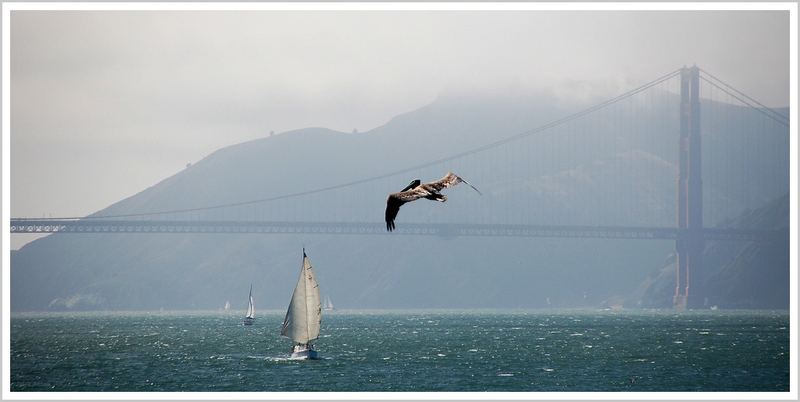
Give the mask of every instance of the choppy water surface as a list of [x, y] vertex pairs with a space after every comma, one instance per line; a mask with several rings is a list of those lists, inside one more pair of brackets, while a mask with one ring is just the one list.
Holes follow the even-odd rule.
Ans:
[[216, 312], [166, 313], [97, 313], [21, 314], [11, 317], [11, 391], [363, 391], [731, 391], [789, 391], [789, 317], [787, 312], [716, 311], [676, 313], [668, 311], [617, 312], [605, 311], [499, 311], [469, 312], [457, 311], [335, 312], [324, 314], [321, 338], [316, 342], [322, 361], [289, 361], [290, 341], [279, 336], [283, 312], [261, 313], [253, 327], [241, 326], [241, 316]]

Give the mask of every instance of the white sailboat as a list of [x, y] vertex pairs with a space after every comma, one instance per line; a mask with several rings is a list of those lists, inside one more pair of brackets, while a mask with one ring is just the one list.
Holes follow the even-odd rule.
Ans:
[[323, 309], [327, 311], [332, 311], [334, 310], [334, 306], [330, 297], [331, 296], [326, 296], [324, 305]]
[[309, 259], [303, 249], [303, 261], [298, 281], [295, 288], [282, 326], [281, 335], [293, 339], [293, 344], [291, 359], [318, 359], [318, 354], [311, 342], [319, 337], [321, 320], [321, 309], [319, 288]]
[[253, 301], [252, 290], [252, 283], [250, 286], [249, 299], [248, 297], [249, 302], [247, 312], [243, 322], [244, 325], [252, 325], [255, 319], [254, 300]]

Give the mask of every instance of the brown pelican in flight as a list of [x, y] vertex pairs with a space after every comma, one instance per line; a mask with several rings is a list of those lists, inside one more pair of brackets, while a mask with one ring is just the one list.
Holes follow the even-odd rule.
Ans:
[[480, 194], [479, 190], [452, 172], [448, 172], [444, 177], [436, 181], [428, 183], [423, 183], [418, 179], [412, 181], [409, 185], [399, 192], [392, 193], [388, 196], [385, 214], [385, 218], [387, 230], [391, 232], [395, 227], [394, 221], [398, 213], [401, 206], [406, 203], [422, 198], [443, 202], [447, 200], [446, 196], [440, 193], [441, 189], [452, 187], [462, 182], [467, 184]]

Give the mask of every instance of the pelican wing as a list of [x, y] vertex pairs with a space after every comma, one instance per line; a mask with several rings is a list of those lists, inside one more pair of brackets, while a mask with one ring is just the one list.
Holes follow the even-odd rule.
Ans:
[[395, 227], [394, 221], [398, 213], [401, 206], [406, 203], [424, 197], [430, 193], [421, 188], [416, 188], [414, 189], [390, 194], [387, 199], [387, 203], [385, 213], [385, 220], [388, 231], [392, 231]]
[[436, 192], [438, 192], [445, 188], [453, 187], [463, 181], [460, 177], [455, 174], [449, 171], [445, 176], [438, 180], [430, 183], [426, 183], [426, 187], [427, 187]]

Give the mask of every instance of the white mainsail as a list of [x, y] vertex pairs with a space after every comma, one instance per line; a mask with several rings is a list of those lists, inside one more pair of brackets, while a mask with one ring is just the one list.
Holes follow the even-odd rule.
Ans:
[[253, 319], [254, 319], [255, 315], [254, 306], [254, 302], [252, 294], [252, 283], [250, 287], [248, 310], [247, 308], [246, 318]]
[[281, 331], [281, 335], [290, 338], [296, 343], [305, 344], [319, 337], [321, 318], [321, 309], [319, 287], [314, 275], [311, 263], [303, 250], [303, 263], [298, 281], [294, 290]]

